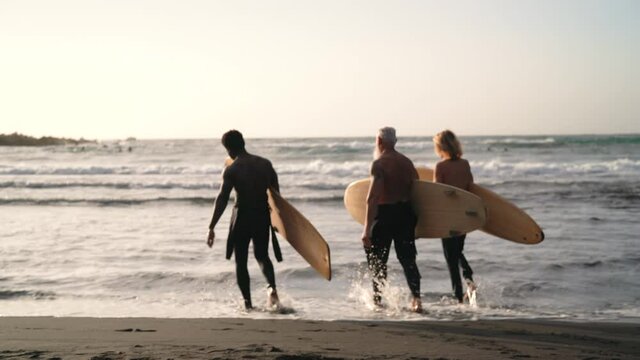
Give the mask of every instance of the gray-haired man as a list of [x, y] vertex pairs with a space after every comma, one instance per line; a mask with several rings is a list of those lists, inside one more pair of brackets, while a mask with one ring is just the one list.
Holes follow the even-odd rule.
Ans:
[[395, 128], [386, 127], [379, 130], [376, 139], [376, 148], [371, 169], [372, 180], [367, 199], [367, 212], [362, 236], [362, 240], [373, 279], [374, 302], [377, 306], [381, 306], [381, 286], [385, 284], [387, 273], [387, 262], [392, 241], [394, 241], [397, 257], [403, 268], [412, 296], [411, 310], [417, 312], [422, 311], [420, 296], [420, 275], [416, 263], [415, 230], [417, 218], [413, 211], [409, 201], [413, 182], [418, 179], [418, 174], [411, 160], [399, 152], [395, 150], [396, 138]]

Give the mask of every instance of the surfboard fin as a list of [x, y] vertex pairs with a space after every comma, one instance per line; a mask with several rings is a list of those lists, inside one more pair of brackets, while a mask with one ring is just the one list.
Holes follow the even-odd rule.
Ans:
[[472, 217], [476, 217], [478, 216], [478, 212], [473, 210], [469, 210], [465, 212], [466, 215]]

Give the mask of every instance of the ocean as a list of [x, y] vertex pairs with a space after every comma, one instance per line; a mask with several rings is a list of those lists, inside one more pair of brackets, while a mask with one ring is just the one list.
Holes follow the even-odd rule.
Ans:
[[[417, 244], [425, 314], [408, 313], [409, 292], [399, 263], [392, 253], [389, 262], [389, 286], [385, 295], [388, 306], [382, 311], [371, 310], [371, 287], [360, 239], [362, 229], [347, 213], [341, 200], [348, 183], [368, 176], [374, 138], [317, 138], [247, 139], [247, 151], [269, 158], [279, 175], [282, 194], [314, 224], [331, 247], [333, 278], [330, 282], [318, 276], [282, 238], [284, 262], [275, 264], [279, 294], [286, 311], [275, 313], [265, 310], [266, 283], [252, 257], [249, 261], [255, 311], [245, 312], [235, 280], [234, 263], [223, 258], [231, 206], [218, 224], [216, 242], [211, 250], [205, 244], [214, 199], [219, 188], [225, 152], [218, 139], [106, 141], [78, 146], [27, 147], [0, 147], [0, 316], [184, 317], [189, 318], [223, 317], [382, 320], [457, 320], [517, 318], [613, 321], [636, 321], [640, 320], [640, 135], [596, 136], [490, 136], [461, 138], [476, 181], [509, 199], [530, 214], [542, 227], [547, 238], [538, 245], [520, 245], [476, 231], [467, 235], [465, 250], [479, 288], [477, 307], [459, 306], [452, 300], [450, 280], [439, 239], [418, 239]], [[433, 166], [437, 160], [429, 137], [400, 137], [397, 148], [411, 158], [417, 166]]]

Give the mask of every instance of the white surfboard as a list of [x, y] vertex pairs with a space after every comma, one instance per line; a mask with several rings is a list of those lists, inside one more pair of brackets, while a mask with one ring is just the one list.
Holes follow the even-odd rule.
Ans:
[[[544, 241], [544, 233], [540, 227], [529, 215], [512, 203], [488, 189], [476, 184], [472, 184], [470, 188], [470, 192], [480, 197], [483, 201], [487, 209], [487, 221], [479, 230], [503, 239], [524, 244], [536, 244]], [[416, 167], [421, 180], [426, 181], [433, 181], [434, 171], [426, 167]]]
[[[417, 238], [445, 238], [464, 234], [477, 229], [484, 225], [486, 214], [484, 206], [480, 198], [466, 191], [447, 185], [421, 181], [416, 180], [412, 187], [411, 203], [418, 218], [418, 221], [415, 232]], [[345, 191], [344, 200], [345, 206], [351, 216], [360, 224], [364, 224], [366, 211], [366, 198], [368, 194], [371, 179], [363, 179], [351, 183]]]

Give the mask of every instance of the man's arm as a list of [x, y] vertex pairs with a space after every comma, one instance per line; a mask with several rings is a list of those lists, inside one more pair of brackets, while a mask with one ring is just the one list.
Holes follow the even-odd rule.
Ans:
[[223, 182], [220, 189], [218, 196], [216, 197], [212, 219], [209, 226], [209, 233], [207, 239], [207, 244], [210, 248], [213, 245], [215, 237], [215, 233], [214, 229], [216, 225], [223, 213], [227, 206], [231, 191], [233, 188], [233, 184], [229, 173], [226, 168], [223, 172]]
[[371, 248], [371, 227], [377, 215], [378, 209], [378, 205], [384, 186], [384, 180], [382, 174], [382, 170], [380, 166], [377, 162], [373, 162], [371, 169], [371, 174], [372, 178], [367, 199], [365, 222], [362, 237], [362, 241], [365, 248]]
[[279, 183], [277, 174], [271, 163], [270, 162], [271, 174], [271, 182], [270, 186], [274, 188], [279, 194], [280, 192]]

